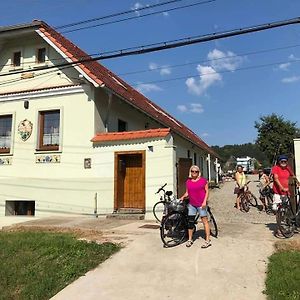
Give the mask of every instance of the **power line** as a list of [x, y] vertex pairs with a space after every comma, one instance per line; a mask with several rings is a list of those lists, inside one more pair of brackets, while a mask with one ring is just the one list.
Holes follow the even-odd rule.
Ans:
[[134, 71], [123, 73], [117, 74], [120, 76], [131, 75], [149, 72], [165, 69], [166, 67], [171, 69], [179, 67], [181, 67], [189, 65], [194, 65], [200, 63], [206, 63], [214, 61], [218, 61], [230, 58], [242, 57], [252, 55], [264, 53], [274, 52], [275, 51], [288, 49], [298, 47], [300, 47], [300, 44], [295, 44], [297, 45], [293, 45], [282, 47], [273, 48], [255, 51], [249, 52], [233, 55], [228, 55], [218, 58], [206, 60], [196, 61], [191, 62], [187, 63], [172, 65], [162, 66], [150, 69], [146, 69]]
[[215, 0], [208, 0], [206, 1], [202, 1], [187, 5], [175, 7], [176, 8], [166, 9], [162, 10], [145, 14], [131, 17], [121, 19], [98, 24], [82, 27], [75, 29], [64, 31], [61, 32], [64, 33], [69, 33], [86, 29], [88, 29], [102, 26], [107, 25], [118, 23], [135, 19], [153, 15], [165, 12], [168, 12], [185, 8], [189, 8], [192, 7], [209, 3], [217, 1]]
[[[103, 55], [81, 59], [71, 62], [56, 65], [48, 67], [39, 67], [35, 68], [35, 71], [50, 69], [68, 66], [70, 67], [74, 65], [100, 60], [108, 59], [127, 56], [132, 55], [137, 55], [169, 49], [205, 42], [244, 34], [261, 31], [284, 26], [300, 23], [300, 17], [296, 18], [280, 21], [259, 25], [222, 32], [191, 37], [174, 40], [152, 44], [143, 46], [139, 46], [112, 51], [104, 52]], [[28, 72], [28, 70], [22, 70], [4, 74], [0, 74], [0, 77], [18, 74]]]
[[207, 76], [215, 74], [232, 73], [236, 71], [240, 71], [254, 69], [262, 68], [271, 66], [278, 65], [290, 62], [290, 63], [299, 62], [300, 62], [300, 59], [295, 59], [297, 60], [289, 61], [284, 61], [266, 64], [264, 64], [252, 66], [240, 68], [235, 69], [234, 71], [228, 70], [221, 71], [217, 72], [217, 71], [200, 74], [194, 75], [187, 75], [185, 76], [168, 79], [158, 80], [146, 82], [142, 82], [130, 84], [133, 86], [137, 86], [141, 84], [153, 84], [158, 83], [167, 82], [185, 79], [189, 78], [193, 78]]
[[109, 18], [111, 18], [122, 15], [129, 14], [157, 7], [174, 3], [183, 1], [185, 0], [171, 0], [173, 1], [169, 1], [155, 4], [151, 5], [147, 5], [147, 6], [129, 10], [119, 12], [108, 15], [90, 19], [85, 20], [68, 24], [55, 27], [53, 28], [56, 29], [62, 29], [75, 26], [84, 24], [101, 20]]

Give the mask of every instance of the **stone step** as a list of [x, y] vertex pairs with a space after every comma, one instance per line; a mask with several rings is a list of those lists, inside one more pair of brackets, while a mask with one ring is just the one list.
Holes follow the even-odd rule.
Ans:
[[105, 216], [107, 217], [105, 218], [110, 219], [128, 220], [143, 220], [145, 219], [145, 215], [144, 214], [132, 213], [134, 214], [126, 213], [113, 213]]
[[120, 208], [114, 213], [129, 214], [143, 214], [144, 212], [145, 211], [141, 209], [131, 208]]

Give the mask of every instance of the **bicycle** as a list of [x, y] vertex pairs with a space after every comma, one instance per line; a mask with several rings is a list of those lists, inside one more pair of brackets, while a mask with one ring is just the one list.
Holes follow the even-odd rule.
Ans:
[[296, 211], [294, 214], [290, 199], [290, 196], [286, 195], [282, 197], [281, 202], [278, 206], [278, 208], [276, 214], [276, 220], [277, 226], [282, 235], [286, 238], [291, 238], [294, 234], [296, 229], [300, 230], [300, 212], [299, 193], [299, 189], [297, 189], [297, 192]]
[[170, 205], [171, 199], [171, 195], [174, 193], [171, 191], [165, 191], [164, 187], [165, 188], [167, 184], [168, 183], [166, 183], [158, 189], [158, 191], [154, 194], [160, 194], [158, 193], [163, 192], [163, 195], [160, 196], [160, 201], [157, 202], [153, 207], [153, 213], [156, 220], [160, 223], [165, 215], [167, 214], [168, 208], [169, 203]]
[[258, 206], [258, 202], [256, 196], [250, 191], [248, 186], [251, 181], [248, 181], [241, 189], [240, 200], [241, 206], [244, 211], [247, 212], [250, 210], [250, 205], [254, 207], [256, 207]]
[[[188, 216], [187, 201], [172, 202], [170, 205], [172, 211], [167, 214], [161, 223], [160, 232], [161, 239], [165, 247], [173, 247], [178, 245], [184, 242], [188, 237]], [[210, 232], [212, 236], [217, 238], [218, 234], [218, 229], [217, 224], [209, 206], [207, 206], [207, 215], [209, 223], [210, 228]], [[196, 231], [196, 227], [199, 218], [199, 214], [196, 214], [194, 222], [194, 231]]]
[[261, 199], [265, 199], [266, 210], [265, 210], [267, 214], [272, 215], [274, 214], [273, 207], [272, 209], [273, 203], [273, 196], [274, 194], [272, 188], [268, 185], [264, 187], [260, 192]]

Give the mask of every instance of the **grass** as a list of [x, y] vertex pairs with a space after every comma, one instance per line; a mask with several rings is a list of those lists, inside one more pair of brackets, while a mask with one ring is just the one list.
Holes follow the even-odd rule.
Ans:
[[268, 295], [268, 299], [273, 300], [300, 300], [300, 241], [294, 241], [292, 242], [281, 242], [276, 244], [275, 247], [277, 251], [269, 258], [269, 262], [267, 274], [266, 285], [266, 289], [265, 293]]
[[16, 300], [27, 299], [39, 299], [37, 300], [49, 299], [66, 286], [82, 275], [89, 271], [108, 258], [114, 253], [120, 249], [119, 245], [110, 243], [98, 244], [94, 242], [89, 243], [77, 240], [73, 235], [64, 233], [34, 232], [0, 232], [0, 299], [7, 300], [12, 299]]

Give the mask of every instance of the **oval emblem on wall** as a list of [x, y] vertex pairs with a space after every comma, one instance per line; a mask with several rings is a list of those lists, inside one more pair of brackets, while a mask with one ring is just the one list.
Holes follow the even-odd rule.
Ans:
[[33, 123], [26, 119], [25, 119], [19, 123], [18, 128], [18, 132], [22, 140], [25, 141], [30, 137], [32, 132], [33, 127]]

